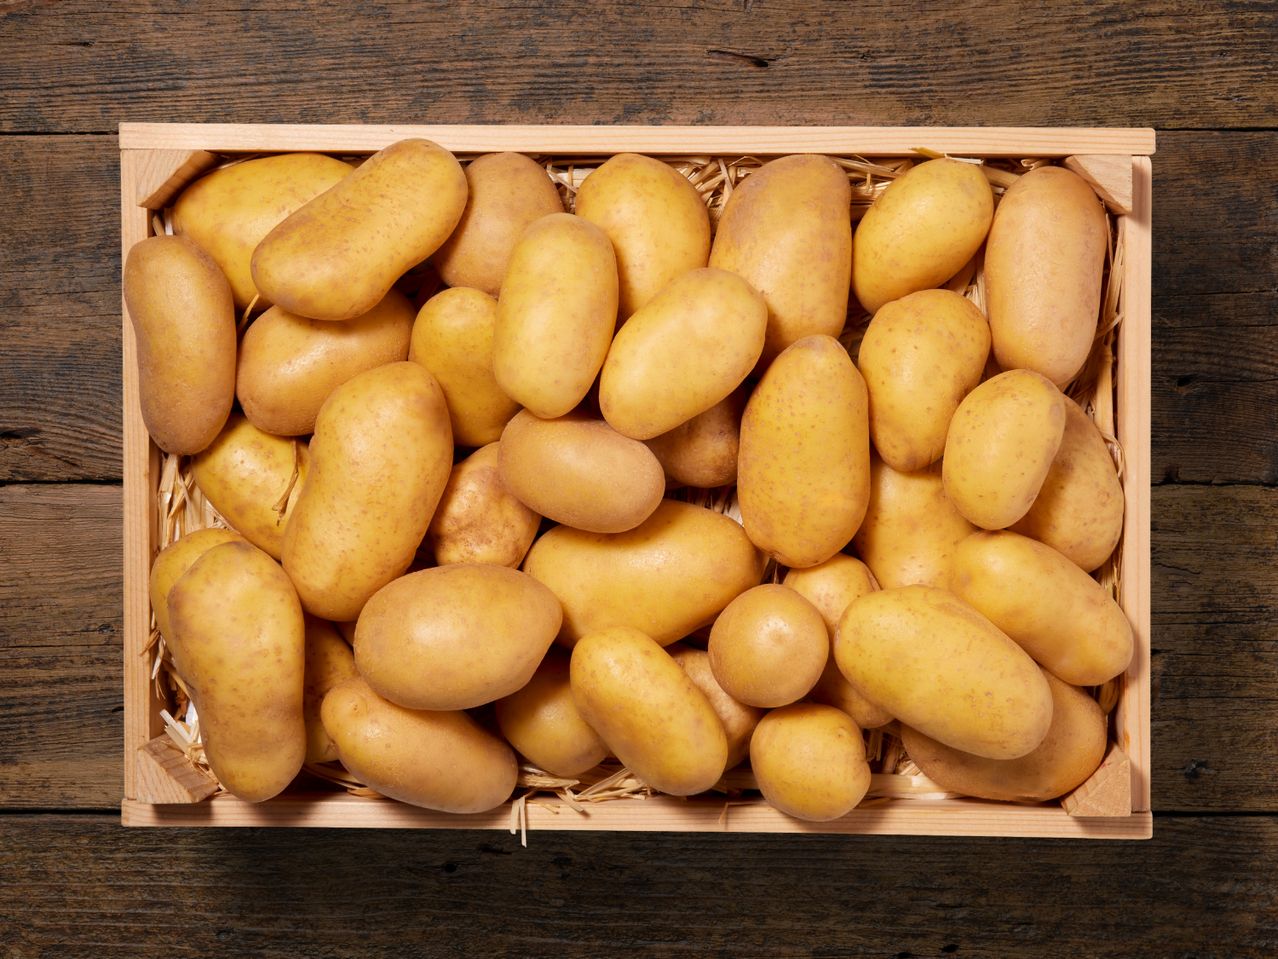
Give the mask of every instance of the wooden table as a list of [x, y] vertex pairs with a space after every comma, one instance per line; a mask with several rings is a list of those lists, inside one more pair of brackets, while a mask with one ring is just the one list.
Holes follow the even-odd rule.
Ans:
[[[7, 956], [384, 956], [675, 954], [694, 956], [1271, 956], [1278, 952], [1278, 640], [1274, 629], [1278, 462], [1278, 84], [1274, 81], [1275, 3], [979, 3], [955, 13], [947, 3], [665, 2], [657, 5], [370, 3], [353, 12], [317, 4], [157, 3], [66, 2], [0, 2], [0, 316], [5, 362], [0, 379], [0, 952]], [[1141, 842], [534, 834], [526, 851], [507, 834], [125, 830], [121, 828], [120, 340], [116, 128], [122, 119], [299, 122], [557, 122], [1155, 126], [1153, 577], [1154, 840]]]

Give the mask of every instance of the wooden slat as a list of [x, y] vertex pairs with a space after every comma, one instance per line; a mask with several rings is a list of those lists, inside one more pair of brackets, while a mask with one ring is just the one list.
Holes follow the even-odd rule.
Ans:
[[171, 203], [186, 185], [218, 163], [219, 157], [202, 149], [157, 150], [149, 150], [138, 161], [132, 172], [136, 205], [152, 210], [161, 209]]
[[1105, 202], [1110, 211], [1117, 214], [1131, 213], [1133, 172], [1131, 163], [1126, 157], [1094, 154], [1069, 156], [1063, 161], [1065, 166], [1085, 179]]
[[1127, 817], [1131, 815], [1133, 807], [1131, 762], [1123, 751], [1116, 746], [1111, 745], [1100, 766], [1086, 782], [1062, 799], [1061, 806], [1071, 817]]
[[197, 803], [214, 794], [220, 788], [217, 780], [208, 770], [196, 767], [167, 735], [161, 735], [152, 740], [138, 750], [131, 764], [131, 775], [135, 793], [141, 802], [152, 804]]

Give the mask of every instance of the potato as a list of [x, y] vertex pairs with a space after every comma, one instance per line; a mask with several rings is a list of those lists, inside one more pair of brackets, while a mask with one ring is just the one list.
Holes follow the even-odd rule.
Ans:
[[393, 289], [368, 312], [344, 323], [331, 323], [291, 313], [278, 306], [268, 310], [251, 324], [242, 339], [236, 378], [236, 393], [246, 416], [259, 430], [287, 437], [312, 433], [319, 410], [332, 391], [361, 372], [407, 358], [414, 316], [410, 301]]
[[483, 563], [511, 567], [519, 566], [536, 536], [541, 517], [518, 500], [506, 489], [499, 472], [499, 443], [493, 443], [481, 448], [454, 466], [433, 517], [425, 539], [439, 566], [457, 563]]
[[429, 372], [414, 363], [400, 361], [362, 373], [336, 389], [322, 407], [311, 443], [311, 471], [285, 532], [282, 554], [284, 567], [292, 579], [307, 612], [334, 621], [354, 620], [369, 597], [408, 568], [426, 531], [451, 470], [453, 445], [443, 393]]
[[766, 364], [796, 341], [814, 334], [836, 335], [842, 330], [847, 316], [851, 267], [850, 187], [847, 176], [833, 160], [816, 154], [782, 157], [768, 162], [733, 189], [719, 222], [708, 265], [738, 274], [763, 295], [770, 311], [762, 362]]
[[191, 461], [191, 471], [196, 484], [209, 502], [233, 528], [256, 546], [278, 560], [281, 555], [284, 529], [304, 485], [309, 467], [309, 450], [305, 443], [262, 432], [240, 414], [233, 414], [218, 438]]
[[1045, 739], [1036, 749], [1019, 759], [993, 760], [971, 755], [943, 744], [907, 726], [902, 728], [901, 735], [906, 752], [926, 776], [948, 790], [975, 797], [1014, 802], [1039, 802], [1054, 799], [1077, 788], [1097, 769], [1103, 759], [1107, 743], [1106, 719], [1095, 700], [1082, 691], [1070, 686], [1048, 673], [1044, 673], [1053, 697], [1052, 721]]
[[951, 418], [964, 397], [980, 382], [991, 342], [986, 318], [970, 300], [947, 290], [922, 290], [888, 303], [877, 311], [865, 332], [859, 350], [857, 366], [864, 377], [869, 397], [870, 438], [883, 461], [897, 471], [910, 472], [927, 467], [942, 456]]
[[563, 604], [564, 618], [559, 640], [571, 647], [585, 634], [615, 626], [632, 626], [665, 646], [712, 622], [733, 597], [759, 582], [764, 562], [738, 523], [723, 515], [691, 504], [663, 499], [650, 518], [631, 531], [618, 534], [592, 534], [561, 526], [539, 537], [525, 559], [524, 570], [550, 588]]
[[352, 166], [338, 159], [314, 153], [288, 153], [243, 161], [211, 171], [184, 189], [173, 205], [173, 228], [176, 233], [187, 236], [208, 253], [229, 280], [237, 309], [244, 309], [257, 297], [256, 309], [265, 309], [273, 304], [261, 296], [252, 279], [250, 261], [254, 250], [270, 231], [299, 208], [352, 173]]
[[1038, 540], [1060, 552], [1085, 571], [1095, 570], [1111, 555], [1122, 533], [1124, 510], [1123, 492], [1112, 457], [1097, 427], [1077, 403], [1066, 397], [1066, 422], [1062, 441], [1037, 497], [1027, 513], [1010, 528], [1014, 531]]
[[507, 152], [480, 156], [465, 166], [468, 194], [465, 210], [453, 233], [436, 252], [433, 259], [441, 277], [448, 286], [474, 288], [494, 297], [498, 296], [512, 251], [519, 236], [528, 225], [545, 215], [563, 212], [563, 204], [557, 189], [544, 168], [528, 157], [517, 153]]
[[1004, 369], [1022, 368], [1037, 371], [1062, 388], [1082, 370], [1097, 332], [1102, 277], [1110, 229], [1100, 199], [1082, 178], [1063, 167], [1041, 167], [1022, 176], [1005, 192], [989, 232], [984, 267], [993, 352]]
[[670, 431], [647, 440], [646, 444], [662, 465], [669, 485], [709, 488], [734, 485], [737, 477], [740, 423], [746, 401], [745, 390], [738, 389], [714, 406]]
[[573, 698], [585, 719], [626, 767], [655, 790], [674, 795], [690, 795], [707, 790], [717, 782], [725, 770], [728, 754], [726, 732], [710, 702], [683, 669], [653, 639], [631, 627], [616, 627], [584, 635], [571, 652], [570, 679]]
[[666, 433], [721, 402], [746, 379], [760, 357], [767, 321], [767, 308], [761, 296], [736, 275], [706, 267], [681, 275], [636, 312], [616, 334], [600, 374], [599, 402], [603, 416], [613, 428], [624, 435], [644, 440]]
[[740, 702], [727, 693], [715, 678], [710, 663], [709, 654], [704, 650], [679, 644], [666, 647], [670, 655], [684, 670], [708, 700], [724, 727], [728, 745], [727, 769], [735, 768], [748, 756], [751, 734], [766, 711]]
[[528, 684], [495, 704], [495, 717], [503, 736], [532, 763], [553, 776], [575, 778], [601, 762], [608, 756], [608, 748], [582, 716], [573, 698], [569, 678], [569, 657], [553, 652], [546, 656]]
[[769, 712], [757, 726], [750, 747], [751, 765], [758, 785], [765, 799], [778, 810], [797, 819], [820, 822], [841, 818], [857, 806], [868, 792], [871, 776], [860, 731], [849, 717], [839, 710], [825, 705], [803, 703], [786, 706]]
[[498, 440], [505, 425], [520, 407], [503, 392], [493, 374], [493, 342], [498, 305], [491, 296], [477, 289], [455, 288], [436, 293], [422, 308], [413, 326], [409, 359], [421, 364], [435, 376], [446, 396], [455, 443], [464, 446], [481, 446]]
[[541, 418], [555, 418], [575, 408], [587, 394], [606, 357], [616, 324], [618, 288], [616, 261], [610, 241], [598, 227], [578, 217], [562, 213], [545, 216], [525, 229], [514, 249], [498, 301], [498, 313], [493, 345], [493, 366], [496, 379], [505, 394]]
[[364, 315], [382, 300], [399, 277], [434, 253], [452, 232], [464, 210], [467, 197], [466, 177], [453, 155], [428, 139], [407, 139], [387, 146], [334, 186], [305, 204], [272, 230], [255, 249], [250, 265], [255, 286], [273, 303], [293, 313], [319, 320], [343, 321]]
[[186, 534], [161, 551], [152, 564], [149, 580], [149, 597], [159, 632], [167, 639], [171, 634], [168, 615], [168, 598], [173, 585], [204, 553], [216, 546], [229, 542], [244, 542], [244, 537], [232, 530], [221, 528], [207, 528]]
[[228, 542], [209, 549], [177, 580], [169, 594], [170, 646], [176, 667], [198, 712], [206, 759], [218, 780], [237, 798], [256, 803], [277, 795], [291, 782], [301, 768], [308, 747], [303, 708], [305, 650], [303, 613], [295, 590], [282, 569], [267, 554], [246, 542]]
[[1043, 741], [1051, 722], [1052, 700], [1049, 685], [1032, 659], [986, 618], [946, 590], [920, 585], [871, 592], [851, 602], [840, 620], [834, 651], [839, 670], [869, 699], [906, 724], [954, 748], [992, 759], [1011, 759], [1026, 755]]
[[229, 283], [210, 257], [186, 237], [154, 236], [136, 243], [128, 252], [123, 274], [123, 294], [136, 341], [139, 398], [144, 422], [155, 444], [167, 453], [187, 455], [197, 453], [209, 445], [225, 425], [235, 396], [236, 318]]
[[1049, 380], [1029, 370], [1011, 370], [981, 384], [965, 398], [952, 418], [946, 441], [942, 475], [945, 494], [960, 514], [977, 527], [1002, 530], [1025, 516], [1038, 494], [1062, 440], [1066, 418], [1064, 397]]
[[993, 192], [979, 165], [941, 157], [921, 163], [891, 183], [875, 201], [858, 225], [853, 243], [853, 287], [858, 301], [873, 315], [884, 305], [916, 291], [938, 287], [960, 270], [978, 250], [989, 232], [993, 213]]
[[501, 480], [512, 495], [540, 515], [580, 530], [602, 533], [616, 533], [635, 528], [655, 510], [665, 491], [664, 473], [654, 454], [642, 443], [615, 432], [605, 421], [576, 412], [551, 420], [543, 420], [523, 410], [507, 424], [500, 441], [499, 464]]
[[341, 634], [331, 623], [308, 616], [305, 621], [305, 673], [303, 707], [307, 738], [306, 763], [332, 762], [337, 759], [337, 747], [322, 723], [321, 708], [324, 698], [331, 689], [358, 675], [354, 662], [352, 650]]
[[706, 266], [710, 251], [711, 229], [707, 207], [687, 178], [664, 162], [645, 156], [625, 152], [613, 156], [586, 177], [576, 194], [575, 213], [598, 227], [608, 236], [616, 253], [619, 278], [619, 318], [624, 321], [647, 304], [681, 274]]
[[910, 585], [923, 585], [948, 588], [950, 560], [957, 544], [977, 529], [958, 512], [946, 496], [942, 479], [942, 463], [913, 473], [897, 472], [873, 455], [871, 463], [871, 494], [864, 520], [854, 539], [855, 548], [873, 573], [881, 588], [893, 588]]
[[829, 638], [821, 615], [813, 605], [795, 591], [783, 585], [763, 584], [745, 591], [728, 604], [713, 624], [708, 645], [710, 662], [716, 682], [733, 698], [748, 705], [765, 708], [777, 707], [797, 701], [812, 689], [825, 667], [829, 653]]
[[1034, 659], [1059, 678], [1072, 685], [1089, 686], [1102, 684], [1127, 669], [1133, 654], [1133, 632], [1128, 619], [1108, 591], [1060, 553], [1036, 541], [1009, 531], [985, 532], [974, 533], [959, 545], [952, 562], [950, 588], [1024, 648]]
[[741, 427], [737, 494], [744, 526], [752, 541], [787, 567], [806, 567], [818, 564], [843, 549], [861, 524], [870, 493], [867, 395], [864, 381], [839, 341], [827, 336], [810, 336], [796, 342], [774, 361], [748, 401]]
[[512, 749], [464, 712], [413, 711], [383, 700], [358, 676], [332, 689], [324, 698], [321, 715], [343, 765], [360, 780], [384, 796], [417, 806], [452, 813], [480, 813], [497, 807], [509, 798], [516, 784], [518, 766]]

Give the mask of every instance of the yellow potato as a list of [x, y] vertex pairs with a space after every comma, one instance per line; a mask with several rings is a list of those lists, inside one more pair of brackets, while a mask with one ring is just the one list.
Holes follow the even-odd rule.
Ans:
[[358, 620], [355, 638], [355, 661], [361, 675], [379, 695], [405, 708], [435, 710], [468, 709], [495, 701], [526, 685], [560, 630], [562, 611], [552, 591], [524, 572], [486, 564], [456, 564], [409, 573], [382, 588], [367, 602]]
[[1019, 644], [1044, 667], [1070, 685], [1087, 686], [1102, 684], [1127, 669], [1133, 654], [1133, 635], [1130, 623], [1109, 592], [1060, 553], [1036, 541], [1009, 531], [980, 532], [971, 535], [960, 544], [953, 558], [950, 588]]
[[415, 711], [399, 707], [381, 698], [358, 676], [332, 689], [324, 698], [321, 713], [323, 724], [336, 746], [341, 763], [360, 780], [384, 796], [417, 806], [452, 813], [480, 813], [497, 807], [509, 798], [516, 784], [518, 765], [512, 749], [464, 712]]
[[306, 763], [332, 762], [338, 758], [336, 746], [322, 723], [321, 710], [323, 699], [331, 689], [358, 675], [354, 662], [352, 650], [340, 633], [331, 623], [307, 616], [305, 626], [305, 675], [303, 704], [307, 738]]
[[304, 485], [309, 467], [309, 450], [305, 443], [262, 432], [240, 414], [233, 414], [223, 431], [213, 443], [192, 459], [191, 470], [194, 480], [209, 502], [235, 530], [276, 559], [280, 558], [286, 524]]
[[1124, 510], [1123, 491], [1111, 455], [1097, 427], [1077, 403], [1066, 397], [1066, 422], [1062, 441], [1037, 497], [1027, 513], [1010, 529], [1040, 541], [1060, 552], [1085, 571], [1095, 570], [1111, 555], [1122, 533]]
[[275, 306], [256, 319], [243, 335], [237, 372], [236, 393], [247, 418], [256, 426], [266, 432], [290, 437], [312, 433], [319, 410], [332, 391], [361, 372], [407, 358], [413, 323], [412, 305], [401, 293], [392, 290], [367, 313], [340, 324], [306, 318]]
[[433, 259], [440, 276], [449, 287], [474, 287], [493, 297], [498, 295], [513, 248], [523, 230], [540, 217], [563, 211], [563, 204], [557, 189], [544, 168], [523, 154], [506, 152], [479, 156], [464, 168], [469, 191], [465, 210], [453, 233], [438, 250]]
[[232, 530], [221, 528], [208, 528], [186, 534], [159, 553], [152, 565], [149, 580], [149, 597], [159, 631], [167, 639], [171, 634], [168, 615], [168, 596], [174, 584], [204, 553], [216, 546], [229, 542], [244, 542], [244, 537]]
[[994, 353], [1003, 369], [1034, 369], [1062, 388], [1077, 375], [1085, 362], [1097, 332], [1102, 279], [1109, 233], [1106, 216], [1098, 196], [1082, 178], [1063, 167], [1042, 167], [1025, 174], [1005, 192], [991, 227], [984, 261], [987, 301]]
[[670, 431], [645, 441], [665, 470], [668, 485], [708, 488], [735, 485], [737, 476], [740, 424], [746, 401], [745, 390], [738, 389], [714, 406]]
[[1062, 439], [1066, 417], [1064, 397], [1049, 380], [1030, 370], [1011, 370], [985, 382], [969, 393], [953, 416], [946, 442], [942, 473], [945, 494], [960, 514], [973, 524], [984, 529], [1005, 529], [1028, 513], [1043, 484]]
[[970, 260], [984, 241], [990, 229], [993, 207], [993, 191], [979, 166], [958, 160], [943, 158], [923, 162], [892, 182], [866, 213], [858, 225], [853, 244], [853, 285], [858, 301], [873, 315], [885, 304], [914, 292], [941, 286]]
[[764, 584], [749, 589], [734, 599], [717, 618], [711, 631], [707, 650], [716, 682], [733, 698], [748, 705], [765, 708], [779, 707], [796, 701], [808, 693], [821, 675], [828, 660], [830, 643], [822, 616], [814, 606], [794, 590], [779, 584]]
[[1040, 802], [1056, 798], [1078, 787], [1097, 769], [1103, 759], [1107, 743], [1106, 718], [1094, 699], [1045, 672], [1053, 697], [1052, 721], [1045, 739], [1038, 747], [1023, 757], [1009, 760], [994, 760], [971, 755], [943, 744], [907, 726], [902, 727], [901, 734], [906, 752], [926, 776], [948, 790], [975, 797], [1014, 802]]
[[493, 347], [493, 366], [496, 379], [505, 394], [540, 417], [553, 418], [567, 414], [584, 399], [604, 362], [616, 326], [618, 286], [615, 253], [606, 235], [596, 226], [576, 216], [562, 213], [545, 216], [525, 229], [512, 253], [499, 299]]
[[654, 454], [642, 443], [617, 433], [604, 421], [575, 412], [553, 420], [543, 420], [523, 410], [507, 424], [500, 441], [499, 467], [502, 482], [510, 493], [540, 515], [580, 530], [601, 533], [618, 533], [636, 527], [655, 511], [665, 491], [664, 473]]
[[726, 767], [728, 752], [725, 730], [709, 700], [680, 666], [653, 639], [633, 628], [617, 627], [584, 635], [571, 652], [570, 679], [573, 698], [581, 714], [623, 764], [654, 789], [673, 795], [690, 795], [706, 791], [718, 781]]
[[757, 726], [750, 747], [751, 765], [758, 785], [765, 799], [778, 810], [797, 819], [822, 822], [841, 818], [857, 806], [868, 792], [871, 776], [861, 732], [849, 717], [839, 710], [825, 705], [801, 703], [770, 711]]
[[251, 268], [255, 285], [271, 302], [297, 314], [319, 320], [343, 321], [364, 315], [383, 299], [398, 278], [435, 252], [453, 230], [462, 214], [467, 200], [467, 179], [454, 156], [430, 140], [409, 139], [396, 142], [369, 158], [350, 175], [291, 214], [262, 240], [252, 255]]
[[493, 340], [497, 315], [497, 303], [491, 296], [477, 289], [453, 288], [438, 293], [423, 306], [412, 329], [410, 359], [422, 365], [436, 377], [447, 400], [455, 443], [462, 446], [480, 446], [498, 440], [505, 425], [520, 407], [503, 392], [493, 374]]
[[745, 380], [761, 356], [768, 310], [761, 296], [734, 274], [704, 267], [684, 274], [662, 290], [624, 324], [614, 339], [600, 374], [599, 402], [603, 416], [614, 429], [623, 434], [643, 441], [667, 432], [720, 403]]
[[352, 173], [351, 165], [332, 157], [310, 153], [287, 153], [244, 161], [220, 168], [195, 181], [180, 194], [173, 206], [173, 228], [177, 234], [187, 235], [210, 255], [230, 281], [236, 306], [243, 310], [257, 297], [256, 309], [264, 309], [272, 304], [260, 296], [251, 276], [250, 262], [254, 249], [277, 225], [302, 206]]
[[710, 623], [735, 596], [759, 582], [764, 562], [738, 523], [725, 516], [692, 504], [663, 500], [650, 518], [633, 530], [618, 534], [592, 534], [561, 526], [543, 534], [533, 545], [524, 562], [524, 570], [549, 587], [560, 599], [565, 613], [559, 641], [571, 647], [585, 634], [615, 626], [630, 626], [641, 630], [665, 646]]
[[432, 551], [437, 565], [460, 563], [483, 563], [511, 567], [519, 566], [536, 536], [541, 517], [514, 497], [501, 481], [499, 469], [499, 443], [492, 443], [478, 450], [454, 466], [426, 535], [426, 543]]
[[847, 176], [835, 162], [824, 156], [802, 155], [778, 158], [767, 163], [734, 188], [719, 222], [708, 265], [738, 274], [763, 295], [770, 311], [762, 362], [767, 363], [796, 341], [814, 334], [839, 335], [847, 316], [851, 267], [850, 187]]
[[835, 643], [836, 663], [847, 678], [867, 697], [897, 719], [956, 749], [993, 759], [1011, 759], [1026, 755], [1043, 741], [1051, 721], [1052, 703], [1050, 688], [1032, 659], [986, 618], [946, 590], [922, 586], [911, 586], [868, 593], [850, 604], [841, 618]]
[[303, 709], [305, 650], [303, 614], [295, 590], [282, 569], [267, 554], [245, 542], [229, 542], [209, 549], [182, 575], [169, 592], [170, 646], [178, 674], [183, 678], [198, 713], [207, 762], [220, 782], [234, 795], [251, 803], [277, 796], [301, 769], [308, 748]]
[[951, 418], [964, 397], [980, 382], [991, 339], [986, 318], [970, 300], [947, 290], [922, 290], [886, 304], [874, 315], [861, 341], [857, 365], [865, 380], [869, 396], [870, 437], [882, 460], [896, 470], [910, 472], [923, 468], [941, 458]]
[[185, 455], [198, 453], [216, 438], [229, 416], [235, 393], [236, 320], [230, 285], [213, 260], [186, 237], [156, 236], [138, 242], [128, 251], [123, 276], [123, 293], [136, 341], [139, 398], [144, 422], [154, 442], [165, 452]]
[[309, 613], [334, 621], [354, 620], [369, 597], [408, 568], [425, 533], [451, 471], [453, 450], [447, 410], [441, 389], [428, 372], [416, 364], [402, 361], [364, 372], [336, 389], [322, 407], [311, 444], [311, 471], [285, 532], [282, 554], [284, 565]]
[[819, 564], [841, 550], [852, 538], [863, 520], [870, 489], [867, 395], [864, 381], [840, 343], [829, 336], [809, 336], [795, 343], [773, 362], [747, 404], [741, 427], [737, 493], [744, 526], [752, 541], [787, 567], [807, 567]]
[[723, 726], [727, 737], [728, 749], [727, 769], [735, 768], [748, 756], [751, 734], [766, 711], [740, 702], [727, 693], [715, 678], [710, 663], [709, 654], [704, 650], [678, 644], [666, 647], [671, 656], [684, 670], [710, 703]]
[[619, 280], [619, 316], [622, 321], [641, 309], [680, 275], [706, 265], [710, 250], [711, 230], [707, 207], [687, 178], [664, 162], [645, 156], [625, 152], [612, 157], [587, 176], [576, 194], [575, 214], [599, 227], [608, 237], [616, 251]]
[[530, 762], [554, 776], [573, 778], [596, 766], [608, 756], [608, 748], [582, 716], [573, 698], [569, 678], [569, 658], [565, 655], [553, 652], [546, 656], [528, 684], [495, 704], [495, 718], [503, 736]]

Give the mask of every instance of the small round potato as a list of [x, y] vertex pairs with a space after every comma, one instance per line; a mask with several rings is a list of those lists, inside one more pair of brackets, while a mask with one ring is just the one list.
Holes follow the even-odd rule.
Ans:
[[748, 705], [764, 708], [778, 707], [797, 701], [812, 689], [825, 667], [829, 656], [830, 640], [820, 612], [796, 591], [779, 584], [763, 584], [746, 591], [731, 602], [717, 618], [711, 631], [708, 647], [710, 662], [716, 681], [733, 698]]
[[582, 716], [573, 698], [569, 678], [569, 657], [553, 651], [546, 656], [526, 686], [495, 703], [495, 717], [503, 736], [529, 761], [551, 775], [568, 778], [576, 777], [597, 765], [608, 755], [608, 747]]
[[797, 819], [821, 822], [841, 818], [857, 806], [868, 792], [871, 776], [861, 732], [847, 715], [835, 708], [818, 704], [800, 703], [770, 711], [759, 723], [752, 738], [750, 750], [751, 765], [758, 785], [765, 799], [778, 810]]
[[191, 532], [181, 537], [159, 553], [152, 565], [149, 580], [149, 597], [159, 631], [167, 640], [171, 635], [168, 613], [168, 597], [173, 586], [184, 573], [205, 553], [214, 547], [229, 542], [244, 542], [244, 536], [232, 530], [214, 527]]
[[305, 676], [303, 705], [307, 736], [306, 763], [332, 762], [338, 758], [336, 746], [322, 723], [321, 710], [323, 699], [332, 688], [358, 675], [351, 648], [338, 630], [329, 622], [307, 616], [305, 624]]
[[426, 543], [432, 550], [437, 566], [459, 563], [483, 563], [511, 567], [519, 566], [536, 536], [541, 517], [522, 503], [507, 490], [499, 474], [499, 443], [493, 443], [479, 449], [454, 466], [426, 535]]
[[646, 441], [665, 471], [668, 484], [707, 488], [734, 485], [737, 478], [740, 424], [746, 401], [745, 390], [738, 389], [716, 405], [672, 430]]
[[747, 758], [751, 735], [758, 722], [764, 714], [764, 710], [741, 703], [726, 692], [715, 679], [708, 654], [705, 650], [679, 644], [675, 644], [666, 648], [671, 656], [684, 670], [709, 701], [724, 727], [728, 744], [727, 770], [734, 768]]

